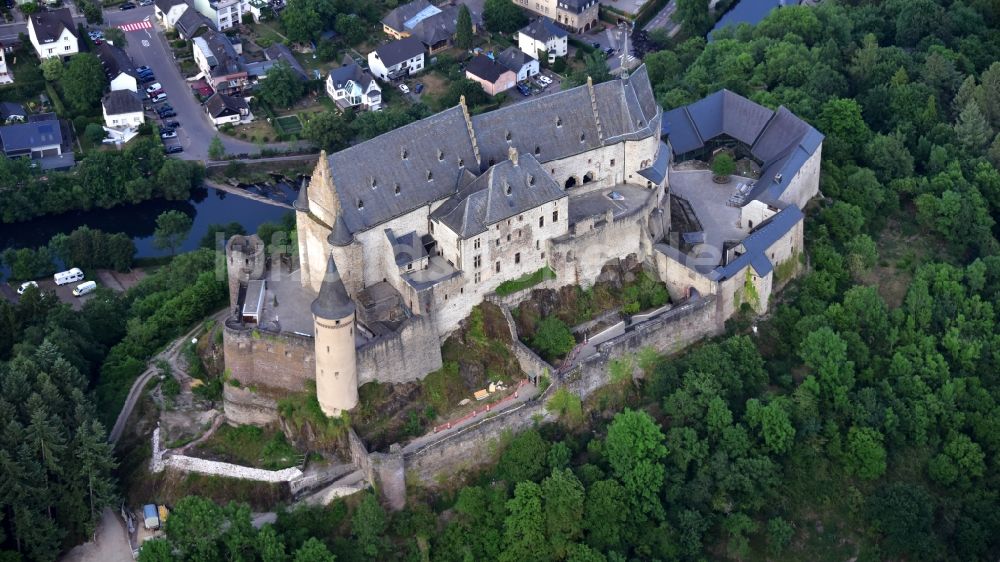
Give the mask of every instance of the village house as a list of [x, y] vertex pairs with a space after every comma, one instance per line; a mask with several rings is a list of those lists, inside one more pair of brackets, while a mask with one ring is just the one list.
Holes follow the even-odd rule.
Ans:
[[105, 126], [112, 129], [126, 130], [138, 128], [144, 121], [143, 104], [136, 93], [126, 89], [111, 91], [102, 98], [102, 109]]
[[249, 106], [244, 98], [220, 93], [216, 93], [209, 98], [204, 104], [205, 112], [216, 127], [227, 124], [233, 124], [252, 121], [253, 117], [250, 111]]
[[61, 8], [56, 10], [35, 12], [30, 15], [27, 27], [29, 39], [40, 59], [59, 57], [67, 58], [79, 52], [79, 47], [76, 27], [69, 8]]
[[169, 30], [174, 29], [178, 21], [190, 6], [185, 0], [156, 0], [154, 4], [154, 14], [157, 20], [164, 29]]
[[139, 83], [133, 62], [124, 50], [108, 42], [104, 42], [95, 48], [96, 54], [101, 62], [111, 90], [129, 90], [137, 93]]
[[223, 31], [241, 24], [242, 20], [243, 14], [251, 12], [248, 0], [193, 0], [193, 7], [201, 14], [207, 18], [216, 31]]
[[195, 62], [206, 79], [216, 92], [231, 94], [242, 91], [248, 80], [248, 72], [230, 39], [222, 33], [210, 30], [194, 39], [192, 48]]
[[372, 74], [383, 81], [387, 82], [415, 74], [423, 70], [425, 62], [424, 44], [419, 40], [413, 37], [408, 37], [378, 46], [375, 50], [368, 54], [369, 68]]
[[10, 158], [30, 158], [41, 170], [60, 169], [67, 169], [73, 166], [75, 162], [73, 152], [66, 143], [61, 124], [55, 114], [46, 114], [31, 117], [38, 119], [22, 123], [13, 124], [0, 127], [0, 141], [4, 155]]
[[479, 83], [487, 94], [493, 96], [513, 87], [517, 81], [517, 74], [509, 68], [485, 55], [479, 54], [466, 66], [466, 78]]
[[[454, 4], [441, 7], [435, 6], [427, 0], [415, 0], [390, 11], [382, 21], [384, 33], [395, 39], [401, 39], [407, 37], [415, 37], [423, 43], [429, 55], [435, 54], [452, 46], [457, 27], [458, 14], [460, 7]], [[473, 34], [481, 24], [481, 14], [470, 11]]]
[[0, 49], [0, 84], [10, 84], [14, 82], [14, 78], [13, 73], [9, 71], [6, 60], [6, 54], [4, 49]]
[[373, 76], [362, 68], [349, 56], [345, 56], [341, 66], [332, 70], [329, 75], [326, 82], [326, 90], [327, 94], [341, 110], [353, 108], [364, 111], [379, 111], [381, 107], [381, 90]]
[[511, 46], [500, 53], [496, 58], [498, 62], [516, 74], [516, 79], [518, 82], [526, 80], [531, 76], [538, 74], [540, 70], [539, 61], [535, 58], [515, 47]]
[[537, 58], [541, 56], [539, 53], [544, 51], [550, 60], [568, 54], [568, 32], [556, 25], [549, 18], [538, 18], [523, 28], [518, 33], [518, 46], [521, 51]]
[[586, 32], [598, 25], [600, 1], [596, 0], [512, 0], [515, 4], [544, 18], [550, 18], [574, 33], [581, 33]]

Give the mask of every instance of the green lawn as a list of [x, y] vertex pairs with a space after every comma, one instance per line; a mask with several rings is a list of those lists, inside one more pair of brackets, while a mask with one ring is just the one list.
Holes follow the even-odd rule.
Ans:
[[532, 273], [524, 275], [517, 279], [503, 282], [497, 288], [495, 293], [499, 296], [505, 296], [538, 284], [546, 280], [553, 279], [557, 276], [552, 269], [546, 266]]
[[272, 470], [278, 470], [298, 465], [302, 455], [286, 439], [283, 433], [273, 428], [263, 428], [252, 426], [233, 427], [223, 424], [211, 438], [198, 446], [200, 451], [236, 464], [251, 466]]
[[278, 117], [273, 120], [275, 127], [283, 134], [296, 134], [302, 131], [303, 127], [302, 123], [297, 114]]

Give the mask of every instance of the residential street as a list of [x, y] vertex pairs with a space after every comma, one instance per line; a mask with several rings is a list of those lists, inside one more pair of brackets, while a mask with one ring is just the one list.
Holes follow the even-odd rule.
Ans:
[[[104, 14], [106, 21], [103, 27], [115, 27], [125, 24], [139, 22], [147, 18], [154, 23], [154, 28], [125, 32], [128, 45], [124, 48], [132, 58], [136, 66], [150, 66], [168, 96], [167, 102], [176, 110], [177, 116], [170, 119], [181, 123], [177, 138], [164, 141], [183, 145], [184, 151], [178, 157], [189, 160], [208, 161], [208, 147], [213, 137], [218, 134], [208, 119], [174, 61], [172, 53], [153, 13], [153, 5], [126, 11], [106, 10]], [[220, 135], [228, 154], [256, 154], [259, 148], [253, 143]], [[152, 114], [148, 114], [154, 120], [158, 119]]]
[[680, 27], [677, 23], [673, 21], [672, 17], [677, 8], [677, 0], [671, 0], [653, 19], [648, 22], [644, 29], [650, 31], [657, 29], [665, 29], [671, 37], [675, 36], [679, 31]]

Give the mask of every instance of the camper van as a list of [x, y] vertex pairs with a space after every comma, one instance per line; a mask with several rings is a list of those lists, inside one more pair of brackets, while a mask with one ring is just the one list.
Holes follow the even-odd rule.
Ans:
[[57, 273], [53, 276], [54, 280], [57, 285], [63, 285], [84, 279], [84, 273], [78, 268], [73, 268], [69, 270]]
[[92, 281], [88, 281], [79, 285], [72, 290], [73, 295], [79, 297], [87, 294], [92, 292], [96, 290], [97, 286], [96, 282]]

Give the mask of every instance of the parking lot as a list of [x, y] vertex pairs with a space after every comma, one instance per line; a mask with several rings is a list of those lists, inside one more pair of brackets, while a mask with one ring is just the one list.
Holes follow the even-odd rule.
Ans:
[[[135, 285], [146, 275], [142, 269], [135, 269], [130, 272], [125, 273], [106, 270], [97, 270], [92, 274], [86, 272], [83, 280], [69, 283], [61, 286], [56, 284], [51, 276], [36, 280], [39, 290], [44, 293], [53, 292], [61, 302], [68, 304], [75, 310], [81, 310], [84, 304], [95, 297], [96, 293], [92, 293], [78, 297], [71, 294], [74, 288], [84, 282], [92, 280], [100, 287], [108, 288], [115, 292], [122, 292]], [[16, 293], [21, 284], [19, 282], [9, 282], [0, 284], [0, 297], [16, 304], [21, 297]]]

